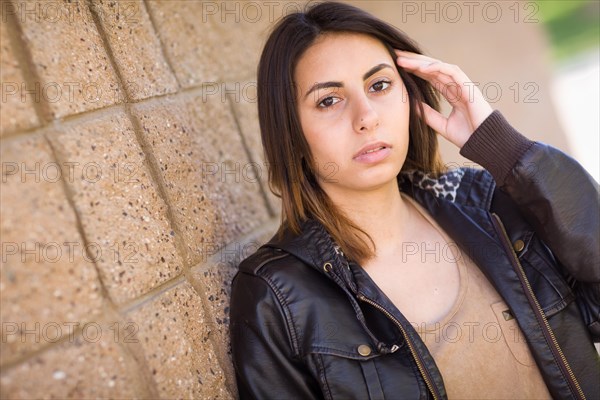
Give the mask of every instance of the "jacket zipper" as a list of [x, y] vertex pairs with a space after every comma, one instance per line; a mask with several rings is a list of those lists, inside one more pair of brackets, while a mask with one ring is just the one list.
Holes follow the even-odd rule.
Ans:
[[568, 362], [565, 357], [545, 316], [534, 293], [517, 256], [510, 244], [510, 240], [502, 222], [496, 213], [491, 213], [494, 217], [495, 225], [501, 229], [503, 239], [502, 243], [508, 249], [507, 253], [512, 254], [512, 260], [515, 260], [514, 267], [520, 280], [525, 286], [527, 290], [525, 292], [530, 303], [534, 305], [534, 309], [537, 319], [541, 321], [542, 331], [547, 340], [549, 340], [554, 345], [550, 347], [554, 357], [563, 372], [563, 375], [568, 376], [567, 382], [571, 391], [577, 399], [585, 400], [585, 396]]
[[404, 328], [396, 318], [382, 306], [360, 293], [358, 295], [359, 299], [373, 306], [385, 314], [388, 318], [394, 322], [401, 331], [405, 339], [408, 344], [410, 351], [417, 365], [419, 370], [425, 381], [425, 382], [433, 397], [436, 400], [440, 398], [440, 396], [437, 390], [431, 382], [431, 378], [428, 371], [424, 367], [424, 362], [421, 357], [417, 352], [414, 347], [413, 343], [407, 334]]

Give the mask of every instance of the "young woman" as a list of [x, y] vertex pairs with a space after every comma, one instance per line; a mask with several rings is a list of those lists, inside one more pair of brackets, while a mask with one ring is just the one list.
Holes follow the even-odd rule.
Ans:
[[[282, 222], [278, 235], [241, 263], [233, 283], [231, 303], [231, 341], [240, 397], [263, 399], [444, 399], [600, 398], [600, 362], [592, 340], [600, 340], [599, 185], [572, 159], [553, 147], [531, 141], [512, 128], [497, 110], [493, 110], [459, 67], [422, 55], [415, 43], [395, 28], [352, 6], [327, 2], [285, 17], [273, 30], [264, 48], [258, 70], [258, 99], [259, 117], [271, 188], [282, 200]], [[437, 132], [460, 148], [461, 154], [486, 168], [445, 169], [437, 151]], [[448, 117], [439, 113], [438, 92], [453, 106]]]

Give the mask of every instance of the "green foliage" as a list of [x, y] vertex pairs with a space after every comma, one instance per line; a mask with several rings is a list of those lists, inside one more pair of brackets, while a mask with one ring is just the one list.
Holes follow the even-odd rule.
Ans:
[[540, 18], [544, 23], [555, 19], [560, 18], [576, 9], [577, 9], [584, 5], [591, 2], [590, 0], [540, 0], [536, 1], [538, 5], [541, 18]]
[[539, 16], [549, 34], [552, 43], [554, 55], [556, 59], [561, 60], [572, 56], [580, 52], [594, 48], [600, 47], [600, 0], [539, 0], [536, 2], [539, 7]]

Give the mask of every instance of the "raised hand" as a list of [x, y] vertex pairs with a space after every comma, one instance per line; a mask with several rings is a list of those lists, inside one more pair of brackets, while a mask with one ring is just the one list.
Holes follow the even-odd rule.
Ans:
[[461, 148], [478, 126], [492, 113], [493, 109], [485, 99], [481, 92], [458, 66], [445, 63], [427, 56], [405, 51], [395, 50], [398, 57], [396, 61], [399, 66], [409, 72], [429, 82], [448, 102], [452, 107], [452, 112], [446, 117], [423, 102], [425, 122], [449, 141]]

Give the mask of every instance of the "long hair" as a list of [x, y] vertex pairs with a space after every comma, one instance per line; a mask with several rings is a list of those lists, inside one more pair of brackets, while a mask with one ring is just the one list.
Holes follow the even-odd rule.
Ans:
[[[257, 88], [258, 113], [264, 154], [269, 166], [269, 189], [282, 200], [280, 235], [287, 228], [298, 235], [304, 221], [310, 218], [318, 220], [325, 228], [349, 259], [362, 263], [375, 255], [375, 245], [371, 238], [334, 204], [318, 184], [311, 152], [302, 130], [297, 109], [297, 89], [294, 79], [295, 68], [300, 58], [319, 36], [326, 33], [356, 33], [368, 35], [380, 41], [388, 50], [393, 60], [397, 59], [393, 49], [422, 53], [416, 43], [400, 30], [360, 9], [343, 3], [325, 2], [309, 7], [307, 11], [293, 13], [284, 17], [275, 25], [266, 42], [258, 65]], [[438, 149], [436, 132], [422, 121], [415, 113], [417, 106], [423, 115], [422, 101], [439, 111], [439, 96], [428, 82], [397, 67], [408, 93], [410, 109], [409, 128], [409, 145], [406, 159], [401, 171], [415, 169], [435, 174], [445, 171]]]

